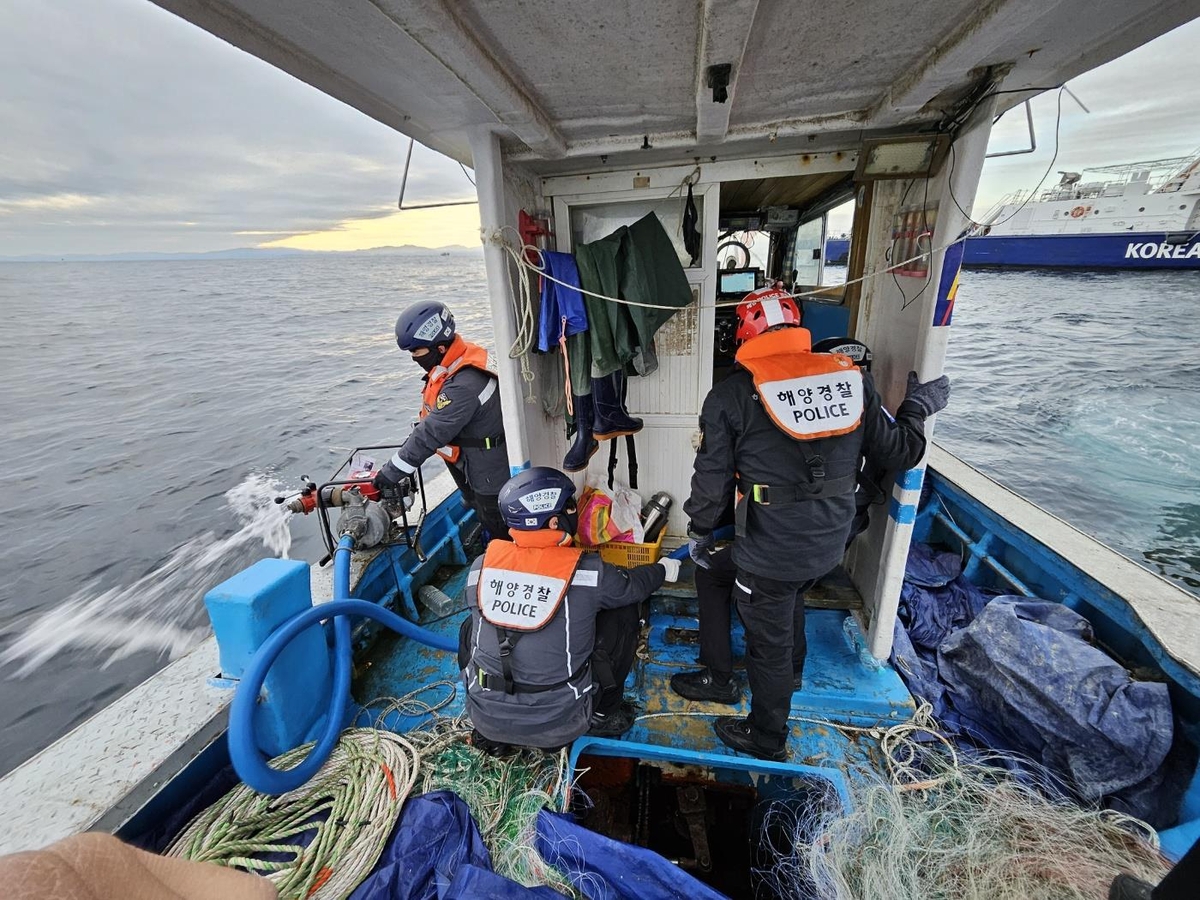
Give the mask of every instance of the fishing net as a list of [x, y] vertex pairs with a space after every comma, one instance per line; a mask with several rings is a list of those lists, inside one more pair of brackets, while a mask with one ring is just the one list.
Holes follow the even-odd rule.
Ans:
[[1053, 775], [1026, 762], [990, 754], [965, 763], [944, 740], [919, 741], [934, 732], [919, 728], [915, 732], [892, 734], [884, 742], [890, 775], [857, 772], [850, 784], [850, 806], [802, 810], [778, 803], [769, 812], [764, 832], [785, 833], [790, 839], [772, 846], [767, 865], [756, 874], [779, 896], [834, 898], [919, 898], [931, 900], [1094, 900], [1107, 897], [1112, 878], [1124, 871], [1156, 884], [1170, 867], [1159, 853], [1156, 833], [1144, 822], [1105, 810], [1082, 807], [1066, 798]]

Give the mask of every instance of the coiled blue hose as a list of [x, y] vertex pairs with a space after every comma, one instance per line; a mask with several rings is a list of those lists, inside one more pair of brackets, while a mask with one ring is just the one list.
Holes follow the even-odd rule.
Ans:
[[[296, 789], [309, 780], [329, 757], [341, 733], [350, 692], [352, 657], [350, 617], [357, 616], [369, 619], [431, 647], [453, 653], [457, 652], [457, 640], [431, 632], [374, 603], [350, 598], [350, 563], [353, 539], [347, 535], [341, 538], [334, 556], [334, 601], [305, 610], [277, 628], [255, 653], [238, 686], [231, 707], [228, 737], [231, 760], [238, 775], [249, 787], [262, 793], [277, 795]], [[299, 765], [286, 770], [273, 769], [255, 741], [254, 716], [259, 695], [267, 674], [281, 651], [300, 633], [312, 624], [332, 617], [334, 622], [333, 691], [323, 730], [313, 749]]]

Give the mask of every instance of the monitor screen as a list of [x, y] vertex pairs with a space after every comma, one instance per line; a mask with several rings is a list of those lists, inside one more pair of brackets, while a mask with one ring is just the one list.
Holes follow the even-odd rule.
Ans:
[[718, 293], [725, 294], [735, 294], [744, 295], [756, 289], [756, 270], [751, 269], [728, 271], [719, 273], [719, 280]]

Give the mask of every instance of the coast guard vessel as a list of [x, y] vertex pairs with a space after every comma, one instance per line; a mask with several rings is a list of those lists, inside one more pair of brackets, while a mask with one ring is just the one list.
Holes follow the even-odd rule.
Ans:
[[1083, 180], [1083, 173], [1062, 171], [1060, 182], [1033, 199], [1019, 191], [1007, 196], [981, 217], [965, 243], [965, 265], [1148, 269], [1200, 269], [1200, 150], [1190, 156], [1084, 169], [1098, 178]]
[[[872, 348], [874, 380], [886, 406], [897, 408], [910, 370], [926, 381], [941, 373], [951, 330], [957, 263], [948, 248], [961, 245], [995, 116], [1038, 92], [1105, 63], [1195, 17], [1193, 0], [1013, 0], [831, 6], [782, 0], [665, 0], [650, 4], [517, 4], [492, 0], [155, 0], [160, 6], [474, 170], [509, 465], [559, 465], [570, 445], [561, 419], [544, 411], [562, 360], [540, 367], [526, 344], [538, 246], [563, 251], [654, 214], [671, 237], [692, 297], [655, 335], [658, 372], [629, 380], [628, 407], [646, 423], [637, 440], [642, 488], [674, 497], [661, 548], [681, 553], [697, 418], [706, 392], [732, 365], [732, 303], [761, 282], [781, 280], [799, 296], [813, 340], [850, 335]], [[1116, 784], [1178, 785], [1155, 830], [1168, 859], [1178, 859], [1200, 835], [1200, 619], [1195, 598], [999, 485], [931, 443], [925, 461], [886, 484], [835, 581], [812, 593], [808, 629], [810, 679], [794, 694], [787, 763], [728, 752], [710, 728], [730, 707], [685, 701], [667, 688], [670, 674], [696, 665], [696, 600], [687, 576], [650, 599], [629, 691], [642, 714], [622, 739], [582, 737], [566, 752], [561, 783], [608, 802], [586, 825], [607, 835], [588, 854], [620, 875], [632, 842], [664, 858], [664, 896], [752, 895], [750, 844], [763, 836], [751, 813], [765, 803], [843, 804], [855, 775], [878, 763], [878, 737], [911, 722], [920, 707], [911, 664], [893, 653], [912, 548], [934, 546], [979, 590], [1051, 607], [1070, 619], [1124, 690], [1136, 684], [1170, 703], [1153, 742], [1126, 756], [1099, 752]], [[461, 714], [464, 699], [453, 649], [465, 609], [427, 599], [461, 595], [479, 529], [473, 513], [436, 462], [412, 507], [384, 508], [357, 489], [348, 464], [292, 502], [313, 503], [330, 555], [312, 562], [264, 560], [209, 593], [215, 635], [0, 780], [0, 852], [34, 849], [83, 830], [106, 831], [161, 851], [197, 812], [240, 781], [274, 794], [295, 786], [319, 768], [362, 706], [372, 727], [402, 738], [428, 726], [432, 710], [371, 703], [448, 683], [437, 716]], [[849, 199], [856, 208], [845, 285], [820, 287], [825, 213]], [[761, 265], [727, 268], [717, 249], [732, 235], [766, 249]], [[288, 896], [346, 896], [332, 862]], [[373, 324], [357, 309], [346, 328], [387, 332], [397, 311], [383, 297]], [[375, 781], [393, 799], [413, 785], [387, 766]], [[346, 496], [357, 518], [336, 522], [325, 497]], [[606, 454], [596, 454], [584, 479], [604, 482]], [[268, 761], [311, 741], [306, 760]], [[1070, 210], [1107, 200], [1072, 198], [1052, 202]], [[377, 430], [393, 438], [398, 424], [383, 413]], [[1186, 198], [1195, 173], [1164, 197]], [[682, 238], [684, 218], [694, 221], [696, 242]], [[603, 896], [651, 896], [635, 887]], [[1112, 697], [1088, 699], [1099, 716]]]

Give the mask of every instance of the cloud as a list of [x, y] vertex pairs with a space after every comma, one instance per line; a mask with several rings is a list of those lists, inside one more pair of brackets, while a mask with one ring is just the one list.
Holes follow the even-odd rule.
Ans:
[[[1200, 20], [1196, 20], [1070, 82], [1069, 87], [1091, 111], [1086, 113], [1069, 95], [1063, 94], [1057, 158], [1053, 160], [1058, 99], [1054, 90], [1032, 100], [1038, 147], [1035, 153], [986, 161], [974, 210], [980, 213], [1013, 189], [1031, 190], [1049, 169], [1044, 185], [1058, 183], [1058, 170], [1081, 171], [1090, 166], [1101, 166], [1187, 155], [1200, 143], [1191, 111], [1200, 108], [1200, 55], [1194, 51], [1200, 44]], [[1023, 106], [1010, 110], [994, 128], [988, 150], [995, 152], [1029, 146]]]
[[[107, 0], [102, 5], [49, 0], [35, 4], [0, 0], [0, 84], [0, 118], [5, 132], [0, 144], [0, 254], [112, 252], [134, 250], [211, 250], [332, 229], [348, 221], [382, 219], [394, 212], [407, 138], [143, 0]], [[407, 192], [410, 202], [467, 199], [474, 192], [458, 165], [419, 145], [414, 152]], [[395, 233], [422, 244], [419, 228], [399, 222]]]
[[[103, 3], [0, 0], [0, 124], [0, 255], [218, 249], [258, 243], [321, 245], [344, 248], [352, 239], [390, 244], [475, 243], [474, 208], [464, 207], [452, 214], [395, 213], [406, 138], [144, 0], [107, 0]], [[1052, 169], [1071, 169], [1186, 153], [1198, 142], [1190, 113], [1200, 105], [1200, 20], [1074, 80], [1071, 87], [1093, 111], [1088, 115], [1064, 97], [1060, 153]], [[1039, 147], [1035, 154], [990, 160], [985, 167], [975, 208], [982, 211], [1013, 188], [1031, 189], [1050, 165], [1057, 100], [1050, 94], [1034, 99]], [[423, 147], [415, 148], [406, 199], [412, 203], [471, 198], [474, 193], [457, 164]], [[1026, 139], [1022, 111], [1014, 108], [995, 128], [991, 149], [1015, 149]], [[830, 223], [834, 231], [849, 225], [846, 216]]]

